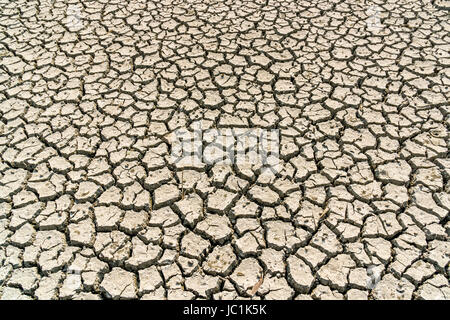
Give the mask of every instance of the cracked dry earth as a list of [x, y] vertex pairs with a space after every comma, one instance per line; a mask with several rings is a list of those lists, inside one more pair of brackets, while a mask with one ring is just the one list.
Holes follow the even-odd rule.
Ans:
[[[292, 1], [211, 1], [92, 0], [88, 1], [0, 1], [0, 299], [449, 299], [449, 187], [449, 120], [450, 50], [449, 1]], [[258, 165], [176, 165], [171, 162], [172, 134], [178, 128], [192, 129], [194, 121], [202, 122], [202, 128], [250, 128], [279, 129], [279, 170], [273, 175], [262, 175]], [[76, 31], [67, 26], [68, 5], [79, 6], [82, 26]], [[368, 6], [377, 5], [380, 29], [368, 29]]]

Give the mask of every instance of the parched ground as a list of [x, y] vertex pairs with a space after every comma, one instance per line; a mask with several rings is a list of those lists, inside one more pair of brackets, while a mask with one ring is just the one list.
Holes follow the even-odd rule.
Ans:
[[[16, 1], [0, 0], [0, 299], [193, 299], [197, 298], [218, 299], [449, 299], [450, 166], [449, 151], [450, 46], [449, 1], [392, 0], [375, 2], [359, 0], [312, 1], [157, 0]], [[203, 129], [254, 128], [279, 129], [279, 166], [274, 174], [263, 174], [259, 165], [175, 164], [170, 157], [174, 147], [173, 133], [179, 128], [191, 132], [197, 120]]]

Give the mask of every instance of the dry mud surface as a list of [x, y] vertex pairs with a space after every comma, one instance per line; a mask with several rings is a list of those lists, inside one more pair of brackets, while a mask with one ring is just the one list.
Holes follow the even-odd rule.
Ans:
[[[449, 1], [292, 1], [147, 1], [143, 0], [39, 1], [0, 1], [0, 299], [14, 299], [446, 299], [450, 299], [449, 274], [449, 98], [450, 72]], [[248, 128], [279, 129], [279, 161], [276, 172], [264, 175], [259, 164], [175, 163], [170, 156], [174, 148], [173, 133], [182, 128], [191, 133], [194, 123], [201, 123], [202, 130]]]

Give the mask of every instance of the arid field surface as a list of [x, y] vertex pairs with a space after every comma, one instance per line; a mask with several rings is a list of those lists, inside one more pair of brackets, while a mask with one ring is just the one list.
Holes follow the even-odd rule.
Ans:
[[362, 0], [248, 0], [187, 0], [171, 1], [141, 0], [44, 0], [18, 1], [0, 0], [0, 299], [444, 299], [450, 299], [449, 270], [450, 160], [449, 156], [450, 42], [449, 1], [409, 0], [368, 1]]

